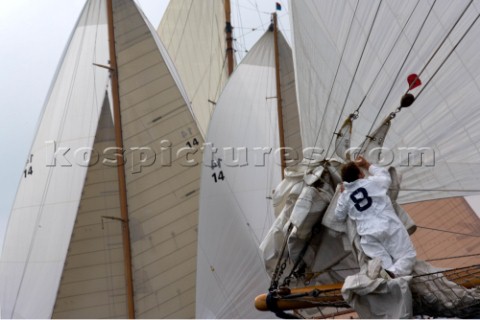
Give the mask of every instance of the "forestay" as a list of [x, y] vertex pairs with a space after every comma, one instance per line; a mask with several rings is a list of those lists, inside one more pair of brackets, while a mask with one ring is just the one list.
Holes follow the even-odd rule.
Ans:
[[[301, 128], [304, 145], [322, 148], [326, 157], [333, 155], [332, 137], [349, 114], [360, 107], [358, 120], [353, 122], [352, 146], [359, 146], [366, 136], [400, 105], [400, 99], [408, 88], [406, 77], [412, 73], [419, 73], [426, 67], [420, 76], [424, 85], [411, 91], [418, 98], [410, 108], [404, 109], [393, 119], [390, 131], [384, 144], [384, 165], [392, 161], [403, 176], [399, 203], [478, 193], [480, 165], [479, 156], [480, 132], [475, 128], [480, 112], [477, 106], [480, 96], [480, 64], [478, 36], [480, 32], [480, 24], [475, 21], [480, 11], [479, 3], [465, 0], [455, 1], [320, 1], [290, 1], [291, 8], [298, 98], [299, 96]], [[454, 48], [464, 35], [463, 40]]]

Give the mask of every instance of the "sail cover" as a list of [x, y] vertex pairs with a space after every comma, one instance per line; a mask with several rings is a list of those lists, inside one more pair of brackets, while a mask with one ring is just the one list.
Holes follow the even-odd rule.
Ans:
[[325, 158], [333, 155], [332, 138], [348, 115], [361, 106], [358, 119], [353, 122], [352, 146], [358, 146], [390, 113], [400, 106], [400, 99], [408, 89], [407, 76], [413, 73], [420, 74], [423, 85], [410, 91], [418, 98], [412, 106], [401, 110], [394, 119], [384, 145], [382, 165], [396, 165], [403, 178], [399, 202], [406, 202], [478, 193], [480, 165], [479, 152], [480, 131], [475, 127], [480, 110], [477, 106], [480, 96], [480, 66], [478, 37], [480, 26], [476, 19], [480, 11], [478, 3], [465, 0], [455, 1], [324, 1], [306, 0], [290, 2], [301, 127], [304, 146], [323, 148]]
[[224, 0], [176, 0], [169, 3], [158, 29], [158, 33], [168, 52], [179, 74], [191, 103], [194, 114], [201, 133], [205, 137], [212, 112], [219, 96], [228, 78], [226, 60], [226, 35], [225, 31], [226, 23]]
[[[281, 176], [278, 129], [275, 71], [274, 36], [272, 32], [267, 32], [255, 45], [237, 68], [224, 89], [212, 118], [206, 141], [212, 144], [205, 149], [201, 181], [201, 186], [197, 272], [197, 296], [196, 318], [263, 318], [268, 315], [256, 311], [253, 306], [253, 298], [268, 288], [268, 279], [258, 247], [275, 218], [271, 201], [272, 189], [280, 182]], [[287, 70], [293, 70], [290, 50], [283, 37], [279, 34], [280, 65], [291, 64]], [[293, 120], [296, 116], [289, 116], [289, 112], [296, 112], [296, 103], [290, 103], [292, 98], [285, 93], [284, 100], [284, 117]], [[301, 146], [301, 142], [292, 140], [293, 146]], [[294, 80], [290, 78], [289, 86], [294, 86]]]
[[108, 50], [105, 1], [88, 1], [85, 6], [75, 28], [58, 69], [43, 110], [40, 123], [20, 183], [10, 218], [3, 249], [0, 274], [1, 280], [0, 288], [2, 312], [2, 318], [47, 318], [51, 317], [69, 243], [88, 167], [88, 157], [83, 156], [93, 145], [98, 122], [101, 113], [108, 74], [106, 69], [94, 66], [93, 63], [107, 64], [108, 58]]

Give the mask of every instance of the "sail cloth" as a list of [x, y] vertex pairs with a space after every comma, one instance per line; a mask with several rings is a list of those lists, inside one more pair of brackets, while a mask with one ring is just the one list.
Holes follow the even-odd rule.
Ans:
[[[470, 1], [462, 0], [453, 2], [445, 1], [323, 1], [290, 1], [298, 96], [302, 137], [305, 146], [322, 148], [327, 152], [333, 134], [339, 130], [339, 126], [360, 104], [359, 118], [354, 121], [351, 146], [359, 146], [370, 131], [381, 124], [387, 115], [398, 107], [402, 96], [408, 88], [407, 76], [412, 73], [419, 73], [423, 67], [428, 66], [420, 76], [424, 85], [411, 91], [416, 97], [421, 90], [425, 89], [411, 107], [403, 109], [394, 119], [384, 145], [387, 149], [384, 153], [386, 163], [393, 157], [393, 163], [403, 175], [402, 191], [399, 196], [400, 203], [478, 193], [480, 168], [479, 149], [480, 134], [476, 124], [480, 111], [476, 106], [480, 96], [479, 76], [480, 66], [478, 37], [480, 26], [478, 22], [467, 32], [468, 28], [480, 11], [476, 2], [471, 5], [432, 61], [427, 65], [428, 61]], [[442, 62], [465, 33], [465, 38], [440, 68]], [[330, 147], [327, 156], [331, 156], [334, 147]], [[432, 5], [432, 13], [426, 18]]]
[[[281, 180], [280, 153], [275, 151], [279, 145], [275, 74], [274, 43], [273, 33], [267, 31], [249, 52], [233, 74], [221, 95], [211, 121], [207, 139], [218, 151], [214, 153], [204, 150], [204, 166], [202, 170], [199, 225], [199, 254], [197, 264], [197, 279], [196, 318], [261, 318], [272, 316], [255, 310], [252, 303], [254, 297], [268, 288], [268, 276], [264, 268], [258, 247], [268, 228], [275, 219], [271, 198], [273, 189]], [[279, 33], [280, 69], [291, 64], [287, 70], [291, 70], [292, 61], [282, 57], [292, 57], [283, 50], [290, 51], [283, 37]], [[294, 102], [284, 109], [284, 118], [290, 118], [289, 113], [297, 110]], [[289, 88], [295, 84], [289, 83]]]
[[170, 2], [162, 18], [158, 31], [160, 38], [164, 44], [176, 68], [191, 102], [192, 108], [200, 131], [205, 137], [212, 112], [219, 96], [228, 78], [226, 55], [226, 35], [225, 31], [226, 23], [224, 0], [205, 0], [201, 1], [189, 0], [177, 0]]
[[[200, 150], [203, 140], [193, 117], [187, 97], [172, 62], [153, 28], [132, 0], [115, 0], [113, 8], [117, 56], [123, 136], [127, 162], [125, 169], [132, 252], [132, 261], [136, 318], [189, 318], [195, 316], [195, 279], [196, 273], [198, 205], [200, 169]], [[134, 161], [145, 164], [141, 169]], [[181, 148], [187, 148], [184, 153]]]
[[[75, 151], [76, 162], [66, 168], [61, 147], [82, 150], [105, 138], [104, 116], [98, 132], [97, 127], [109, 72], [92, 64], [109, 65], [105, 2], [92, 0], [87, 3], [67, 49], [45, 108], [25, 173], [20, 185], [8, 229], [2, 259], [2, 315], [6, 317], [47, 318], [53, 315], [63, 317], [126, 317], [124, 285], [118, 237], [118, 213], [115, 206], [115, 179], [110, 170], [88, 170], [88, 158]], [[122, 123], [126, 164], [125, 169], [132, 253], [134, 296], [137, 318], [186, 317], [194, 317], [197, 222], [200, 166], [195, 164], [195, 147], [203, 143], [178, 76], [155, 32], [132, 0], [115, 0], [113, 4], [113, 13]], [[45, 166], [44, 160], [48, 140], [56, 140], [57, 166]], [[93, 270], [98, 271], [98, 279], [92, 279]], [[53, 163], [53, 153], [46, 164]], [[106, 287], [108, 292], [99, 292]]]
[[110, 155], [99, 152], [115, 146], [115, 134], [112, 116], [106, 95], [100, 118], [93, 147], [99, 154], [91, 158], [73, 230], [53, 312], [52, 318], [128, 318], [125, 283], [121, 216], [119, 208], [118, 175], [116, 166], [103, 165], [104, 161], [110, 159]]
[[67, 46], [45, 103], [36, 135], [28, 157], [26, 169], [22, 175], [6, 233], [0, 268], [1, 283], [0, 288], [2, 312], [2, 318], [47, 318], [51, 317], [74, 224], [88, 167], [88, 157], [82, 158], [83, 153], [74, 151], [92, 147], [101, 111], [108, 74], [107, 69], [95, 67], [92, 63], [106, 64], [108, 60], [108, 50], [106, 16], [106, 6], [104, 1], [89, 1], [85, 5]]

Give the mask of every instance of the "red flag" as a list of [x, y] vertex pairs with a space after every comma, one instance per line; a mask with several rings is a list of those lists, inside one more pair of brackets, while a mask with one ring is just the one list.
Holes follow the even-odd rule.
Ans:
[[410, 74], [407, 78], [407, 80], [409, 84], [409, 90], [411, 90], [421, 85], [422, 83], [418, 75], [416, 74]]

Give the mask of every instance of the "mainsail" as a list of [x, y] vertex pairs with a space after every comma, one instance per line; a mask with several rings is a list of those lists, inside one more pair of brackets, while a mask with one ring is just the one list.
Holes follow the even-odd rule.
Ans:
[[[268, 278], [259, 255], [258, 246], [275, 217], [271, 203], [272, 190], [280, 181], [281, 175], [277, 105], [274, 34], [268, 30], [249, 52], [236, 69], [221, 95], [210, 125], [207, 140], [211, 145], [204, 153], [204, 166], [202, 170], [199, 228], [199, 253], [197, 265], [197, 318], [249, 318], [266, 316], [252, 309], [251, 304], [255, 294], [268, 286]], [[292, 148], [301, 147], [297, 110], [294, 94], [293, 64], [291, 51], [283, 36], [279, 34], [279, 56], [281, 75], [281, 92], [284, 102], [282, 106], [286, 129]]]
[[[225, 8], [229, 1], [217, 0], [196, 1], [192, 0], [170, 1], [170, 2], [158, 28], [158, 33], [169, 53], [187, 92], [200, 131], [205, 137], [212, 112], [228, 77], [226, 29], [227, 22]], [[233, 49], [229, 48], [233, 55]]]
[[[47, 101], [11, 215], [1, 262], [1, 293], [2, 317], [38, 318], [58, 317], [67, 318], [129, 317], [126, 304], [134, 306], [136, 317], [194, 317], [198, 195], [200, 166], [194, 165], [196, 148], [203, 140], [195, 122], [184, 90], [171, 61], [153, 29], [132, 0], [113, 1], [111, 16], [114, 27], [117, 69], [110, 71], [106, 1], [91, 0], [87, 2], [67, 48]], [[118, 77], [121, 124], [124, 150], [117, 150], [113, 143], [111, 113], [105, 95], [109, 75]], [[123, 168], [126, 180], [126, 200], [129, 212], [128, 221], [119, 215], [122, 190], [117, 185], [117, 154], [123, 155], [127, 162]], [[122, 253], [124, 244], [119, 234], [127, 228], [127, 223], [130, 230], [133, 298], [128, 293], [128, 273], [124, 263], [130, 261]]]

